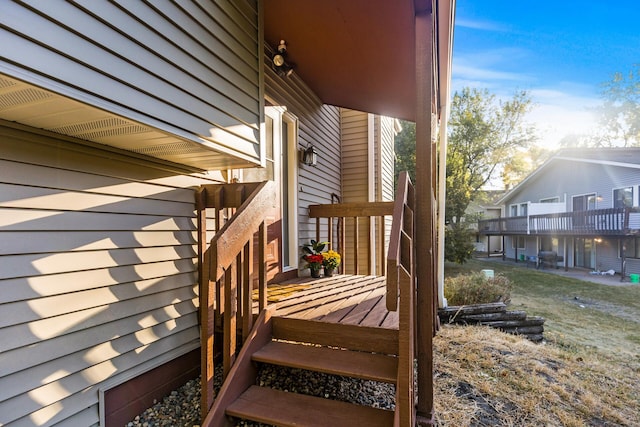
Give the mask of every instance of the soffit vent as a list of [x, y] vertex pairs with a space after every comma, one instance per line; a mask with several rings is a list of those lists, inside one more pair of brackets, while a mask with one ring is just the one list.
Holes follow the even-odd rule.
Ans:
[[[37, 89], [28, 88], [23, 90], [11, 91], [0, 94], [0, 109], [6, 109], [17, 106], [39, 102], [50, 98], [54, 95]], [[8, 86], [3, 86], [3, 88], [10, 87]]]
[[127, 120], [116, 117], [109, 117], [103, 119], [67, 125], [49, 129], [52, 131], [58, 133], [77, 137], [90, 140], [97, 140], [117, 136], [146, 133], [150, 131], [147, 127], [133, 123]]
[[16, 82], [11, 80], [2, 78], [0, 76], [0, 89], [3, 88], [11, 87], [12, 86], [16, 86], [17, 84]]
[[163, 144], [139, 148], [130, 150], [137, 153], [160, 157], [174, 156], [188, 154], [199, 153], [202, 151], [195, 144], [188, 142], [181, 142], [183, 143]]

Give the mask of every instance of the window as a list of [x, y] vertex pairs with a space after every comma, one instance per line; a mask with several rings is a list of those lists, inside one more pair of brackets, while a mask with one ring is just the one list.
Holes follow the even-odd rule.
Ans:
[[527, 216], [528, 214], [528, 203], [524, 203], [520, 204], [520, 216]]
[[573, 196], [572, 203], [573, 211], [581, 211], [592, 210], [596, 209], [596, 194], [585, 194], [587, 195]]
[[622, 257], [623, 253], [623, 249], [626, 245], [626, 249], [624, 254], [626, 258], [636, 258], [640, 259], [640, 237], [635, 237], [633, 238], [627, 239], [623, 242], [620, 242], [619, 247], [619, 257]]
[[516, 205], [511, 205], [510, 208], [510, 215], [511, 217], [515, 217], [518, 216], [518, 206]]
[[614, 189], [613, 192], [613, 208], [624, 208], [633, 206], [633, 187], [624, 187], [626, 188]]
[[525, 249], [526, 245], [525, 236], [513, 236], [511, 240], [512, 240], [512, 248], [516, 250], [516, 243], [517, 245], [517, 249]]

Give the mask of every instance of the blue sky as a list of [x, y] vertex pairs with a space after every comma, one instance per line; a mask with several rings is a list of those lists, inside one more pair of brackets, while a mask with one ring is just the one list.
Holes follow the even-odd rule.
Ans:
[[568, 133], [587, 133], [595, 123], [589, 108], [600, 103], [601, 83], [610, 80], [614, 72], [628, 72], [634, 64], [640, 63], [640, 0], [614, 0], [605, 2], [601, 0], [457, 0], [454, 37], [452, 91], [458, 91], [465, 86], [488, 90], [499, 97], [508, 98], [517, 90], [529, 90], [535, 106], [528, 119], [537, 127], [541, 145], [552, 148]]

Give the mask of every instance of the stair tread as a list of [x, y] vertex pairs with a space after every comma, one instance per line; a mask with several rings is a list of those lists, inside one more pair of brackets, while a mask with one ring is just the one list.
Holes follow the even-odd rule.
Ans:
[[311, 396], [285, 392], [264, 387], [252, 386], [226, 409], [227, 415], [243, 419], [284, 427], [295, 426], [318, 427], [341, 427], [366, 426], [375, 427], [392, 426], [394, 421], [394, 413], [386, 410]]
[[252, 355], [254, 361], [339, 375], [363, 379], [367, 379], [395, 384], [397, 379], [397, 358], [392, 356], [306, 345], [272, 341]]

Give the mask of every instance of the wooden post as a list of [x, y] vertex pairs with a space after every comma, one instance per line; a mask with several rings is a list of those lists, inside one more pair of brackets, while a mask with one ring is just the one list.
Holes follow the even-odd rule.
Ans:
[[237, 329], [236, 331], [237, 313], [237, 299], [236, 266], [233, 262], [225, 272], [224, 277], [224, 290], [226, 295], [224, 313], [224, 323], [223, 327], [224, 331], [223, 354], [223, 378], [226, 378], [235, 360]]
[[266, 259], [267, 237], [267, 225], [264, 220], [259, 226], [258, 247], [259, 252], [258, 256], [259, 260], [258, 272], [259, 292], [259, 311], [261, 312], [267, 307], [267, 268]]
[[433, 60], [433, 18], [430, 4], [425, 2], [424, 10], [416, 10], [415, 23], [416, 73], [416, 217], [417, 222], [415, 247], [417, 255], [413, 257], [415, 262], [417, 285], [417, 306], [416, 310], [417, 326], [418, 395], [417, 410], [421, 425], [433, 423], [433, 363], [432, 356], [434, 317], [432, 298], [434, 249], [432, 240], [433, 236], [432, 215], [434, 211], [432, 204], [432, 172], [431, 167], [433, 163], [431, 146], [432, 142], [432, 102], [435, 97], [432, 85], [434, 65]]

